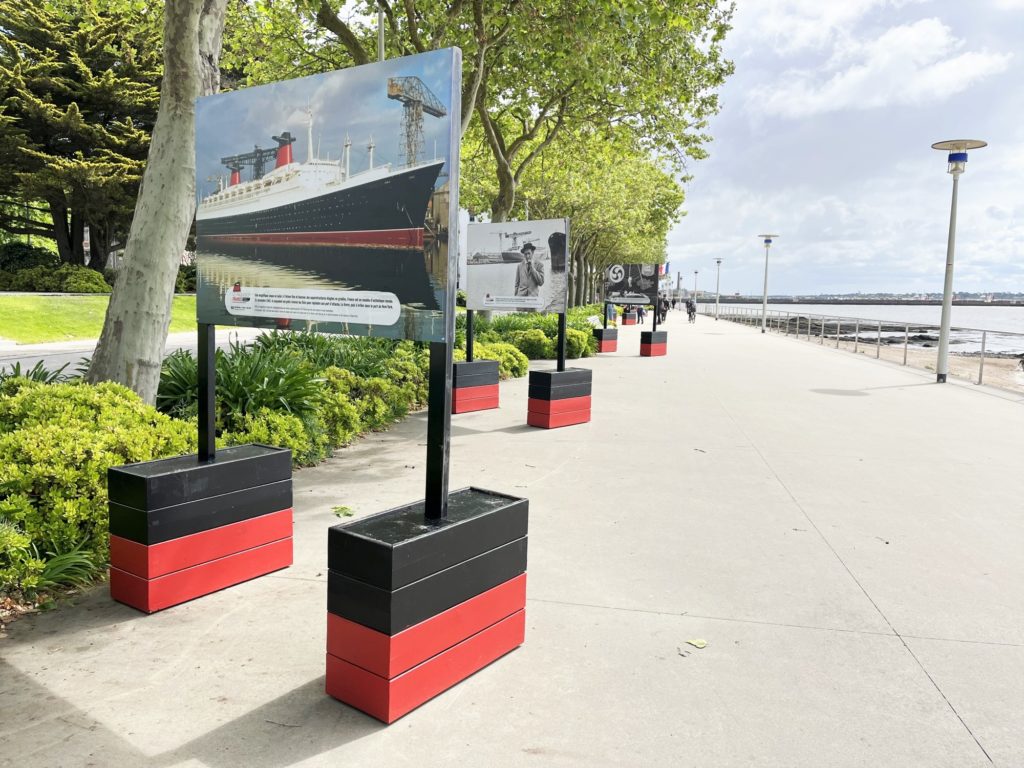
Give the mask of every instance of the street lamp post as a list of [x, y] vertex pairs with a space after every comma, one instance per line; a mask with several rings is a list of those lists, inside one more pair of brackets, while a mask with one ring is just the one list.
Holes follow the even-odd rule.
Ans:
[[768, 298], [768, 266], [769, 250], [773, 240], [780, 236], [776, 234], [762, 234], [757, 236], [762, 238], [765, 246], [765, 261], [763, 291], [762, 316], [761, 330], [762, 334], [766, 332], [767, 300]]
[[724, 259], [718, 258], [715, 260], [716, 264], [716, 299], [715, 320], [717, 321], [719, 318], [720, 292], [720, 267], [723, 260]]
[[697, 299], [697, 284], [698, 270], [694, 270], [694, 303]]
[[965, 171], [968, 150], [984, 148], [988, 142], [977, 140], [948, 140], [933, 144], [931, 148], [948, 152], [948, 171], [953, 177], [953, 185], [945, 271], [939, 347], [936, 368], [936, 383], [946, 383], [948, 370], [948, 354], [951, 317], [953, 277], [958, 187], [959, 176]]

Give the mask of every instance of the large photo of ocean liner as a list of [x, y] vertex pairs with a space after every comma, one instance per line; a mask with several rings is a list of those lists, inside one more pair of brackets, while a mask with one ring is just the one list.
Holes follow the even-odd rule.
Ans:
[[447, 275], [449, 218], [453, 188], [451, 157], [457, 157], [458, 90], [454, 79], [459, 73], [456, 50], [434, 52], [199, 99], [196, 118], [198, 317], [200, 322], [432, 340], [442, 340]]

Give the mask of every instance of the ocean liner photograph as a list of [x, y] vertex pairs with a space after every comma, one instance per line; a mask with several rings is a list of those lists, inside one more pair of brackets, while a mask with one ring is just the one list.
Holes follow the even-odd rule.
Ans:
[[569, 223], [567, 219], [492, 223], [473, 223], [468, 226], [466, 271], [463, 286], [467, 295], [467, 308], [477, 310], [499, 310], [556, 313], [565, 311], [567, 296], [567, 248]]
[[446, 283], [449, 200], [449, 162], [456, 140], [452, 128], [453, 52], [438, 51], [199, 99], [196, 118], [198, 312], [200, 321], [214, 324], [301, 328], [330, 332], [434, 340], [442, 335], [441, 311]]

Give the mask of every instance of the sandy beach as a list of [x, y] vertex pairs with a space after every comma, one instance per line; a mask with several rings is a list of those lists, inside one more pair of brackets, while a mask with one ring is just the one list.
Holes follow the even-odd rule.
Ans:
[[[986, 356], [982, 371], [980, 355], [965, 355], [951, 352], [949, 358], [949, 376], [978, 383], [980, 371], [982, 384], [1024, 393], [1024, 372], [1020, 367], [1020, 359], [1016, 357], [1002, 357]], [[878, 347], [871, 341], [862, 341], [856, 345], [856, 353], [898, 364], [904, 364], [904, 349], [902, 345], [882, 345]], [[907, 347], [905, 361], [907, 366], [922, 370], [935, 371], [938, 348]], [[837, 343], [834, 337], [812, 337], [809, 343], [836, 349]], [[855, 343], [841, 339], [838, 344], [839, 349], [854, 353]]]

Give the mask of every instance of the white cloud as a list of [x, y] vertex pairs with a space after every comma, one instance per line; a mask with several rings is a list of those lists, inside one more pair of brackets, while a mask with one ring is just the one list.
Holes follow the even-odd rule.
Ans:
[[1024, 0], [994, 0], [993, 4], [997, 9], [1004, 10], [1024, 10]]
[[1013, 54], [985, 51], [966, 51], [964, 42], [953, 35], [950, 28], [937, 19], [930, 18], [888, 29], [875, 39], [856, 41], [848, 38], [836, 45], [825, 66], [790, 70], [782, 75], [777, 84], [764, 87], [750, 95], [747, 106], [755, 114], [796, 118], [848, 109], [862, 110], [895, 105], [919, 105], [943, 101], [987, 77], [1006, 71]]
[[[742, 182], [717, 181], [695, 189], [688, 204], [689, 216], [669, 235], [668, 256], [675, 270], [691, 277], [693, 268], [713, 275], [715, 258], [722, 258], [722, 291], [756, 294], [760, 293], [764, 252], [756, 233], [769, 229], [781, 234], [771, 253], [771, 290], [783, 294], [870, 291], [942, 291], [951, 182], [939, 157], [922, 153], [919, 157], [894, 165], [871, 177], [833, 186], [827, 193], [813, 184], [782, 184], [766, 190], [753, 190]], [[983, 163], [980, 154], [961, 182], [958, 218], [956, 285], [961, 290], [1021, 290], [1024, 283], [1024, 207], [1016, 190], [1018, 176], [1024, 172], [1024, 143], [998, 147], [998, 162]]]
[[[741, 49], [761, 49], [766, 46], [775, 54], [785, 56], [827, 48], [843, 38], [865, 18], [913, 4], [919, 4], [928, 0], [761, 0], [743, 6], [736, 20], [735, 28], [728, 41]], [[1016, 2], [1024, 0], [996, 0], [996, 2]]]

